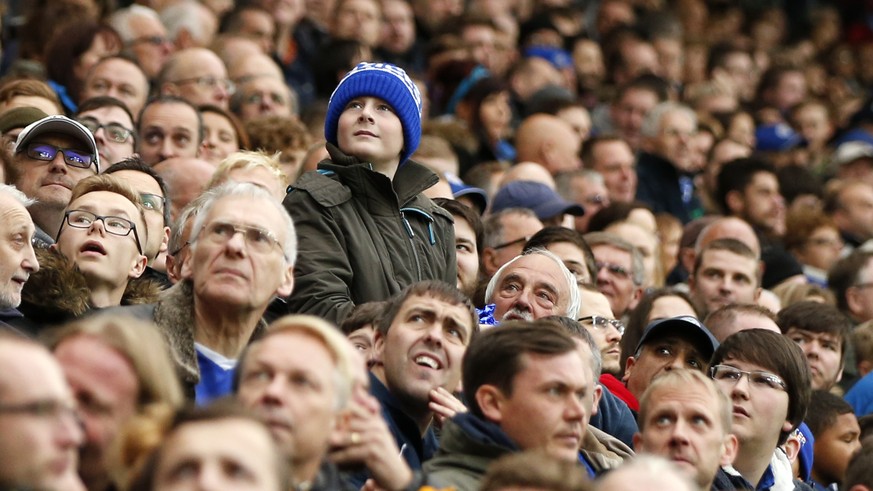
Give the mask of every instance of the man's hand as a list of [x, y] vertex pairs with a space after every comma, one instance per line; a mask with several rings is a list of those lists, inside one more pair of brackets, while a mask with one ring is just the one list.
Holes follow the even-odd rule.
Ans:
[[336, 429], [330, 440], [331, 450], [328, 456], [336, 465], [364, 465], [369, 470], [374, 482], [366, 484], [364, 489], [383, 489], [387, 491], [400, 491], [411, 483], [413, 474], [396, 445], [395, 441], [381, 415], [378, 401], [367, 393], [365, 389], [356, 387], [346, 412], [346, 421], [343, 428]]
[[454, 416], [458, 413], [467, 412], [467, 407], [457, 398], [452, 393], [441, 387], [431, 390], [429, 394], [430, 398], [429, 407], [434, 414], [438, 424], [441, 426], [446, 420]]

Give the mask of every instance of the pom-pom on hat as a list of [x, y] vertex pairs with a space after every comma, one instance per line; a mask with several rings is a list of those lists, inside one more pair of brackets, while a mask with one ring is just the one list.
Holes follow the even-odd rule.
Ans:
[[403, 69], [388, 63], [377, 63], [361, 62], [340, 81], [330, 98], [325, 123], [325, 140], [338, 146], [337, 132], [339, 118], [349, 101], [357, 97], [370, 96], [380, 98], [389, 104], [401, 122], [404, 136], [404, 145], [399, 161], [401, 165], [414, 153], [420, 143], [422, 100], [418, 89]]

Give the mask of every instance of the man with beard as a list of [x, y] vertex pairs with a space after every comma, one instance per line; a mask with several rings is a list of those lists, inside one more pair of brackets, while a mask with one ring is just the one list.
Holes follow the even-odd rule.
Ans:
[[529, 321], [552, 315], [565, 316], [575, 320], [580, 302], [580, 296], [575, 277], [555, 254], [541, 249], [534, 249], [509, 261], [496, 272], [490, 281], [485, 293], [485, 302], [495, 304], [493, 316], [499, 322], [511, 320], [525, 320]]

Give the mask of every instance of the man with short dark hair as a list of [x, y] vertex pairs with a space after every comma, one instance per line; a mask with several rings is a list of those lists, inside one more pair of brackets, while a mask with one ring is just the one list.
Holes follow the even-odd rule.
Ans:
[[726, 338], [735, 333], [743, 330], [756, 328], [770, 330], [774, 332], [781, 332], [776, 322], [776, 315], [768, 309], [755, 304], [735, 303], [723, 306], [709, 313], [704, 319], [704, 323], [718, 341], [723, 342]]
[[140, 113], [137, 124], [137, 131], [139, 138], [137, 145], [137, 151], [147, 165], [153, 166], [159, 162], [175, 157], [185, 157], [192, 158], [198, 156], [205, 133], [202, 117], [197, 108], [184, 99], [176, 96], [166, 95], [149, 101]]
[[760, 295], [759, 280], [759, 262], [750, 248], [736, 239], [726, 238], [716, 240], [710, 243], [697, 254], [693, 271], [688, 280], [691, 296], [703, 316], [723, 306], [735, 303], [755, 303]]
[[777, 322], [783, 334], [798, 344], [805, 354], [812, 378], [812, 388], [816, 390], [830, 390], [842, 377], [851, 329], [851, 321], [836, 308], [819, 302], [809, 301], [802, 301], [790, 305], [779, 312]]
[[371, 393], [382, 405], [382, 414], [411, 469], [418, 469], [436, 452], [437, 440], [433, 425], [435, 419], [442, 421], [464, 410], [463, 404], [452, 395], [460, 383], [462, 357], [478, 329], [477, 317], [470, 301], [454, 287], [439, 281], [427, 281], [412, 284], [399, 294], [390, 299], [378, 324], [374, 340], [374, 358], [380, 361], [371, 368]]
[[726, 163], [718, 174], [716, 196], [719, 205], [726, 215], [736, 216], [746, 221], [760, 234], [770, 237], [781, 237], [785, 232], [785, 201], [780, 192], [778, 179], [774, 167], [765, 161], [752, 158], [741, 158]]
[[856, 323], [860, 323], [873, 319], [873, 277], [873, 253], [862, 250], [855, 250], [845, 257], [838, 260], [832, 267], [828, 275], [828, 285], [834, 292], [837, 302], [837, 307], [846, 314]]
[[742, 475], [753, 489], [808, 489], [804, 484], [795, 481], [786, 455], [778, 448], [799, 425], [806, 414], [810, 396], [810, 374], [802, 352], [796, 344], [782, 335], [760, 329], [752, 329], [739, 332], [727, 338], [715, 352], [710, 363], [710, 374], [718, 386], [733, 402], [733, 431], [739, 443], [739, 450], [732, 468], [725, 469], [730, 475]]
[[112, 97], [98, 96], [84, 101], [78, 106], [75, 119], [91, 131], [94, 136], [101, 162], [107, 167], [133, 156], [137, 138], [131, 113], [127, 106], [121, 101]]
[[590, 477], [603, 468], [580, 451], [590, 416], [599, 399], [600, 389], [594, 377], [592, 363], [585, 357], [574, 339], [559, 326], [548, 320], [512, 323], [486, 331], [473, 340], [464, 359], [463, 386], [470, 411], [448, 420], [442, 431], [439, 453], [425, 465], [428, 483], [437, 487], [451, 486], [461, 491], [477, 490], [489, 464], [500, 456], [519, 451], [542, 450], [554, 458], [570, 462], [582, 461]]
[[805, 422], [809, 427], [814, 437], [814, 457], [812, 463], [811, 477], [816, 491], [828, 489], [848, 489], [842, 487], [850, 459], [861, 447], [860, 436], [861, 430], [851, 405], [840, 397], [823, 390], [814, 390], [812, 394]]
[[680, 368], [686, 368], [700, 371], [704, 371], [709, 358], [719, 345], [708, 329], [695, 318], [690, 316], [679, 316], [654, 321], [646, 327], [633, 355], [626, 360], [623, 380], [637, 401], [656, 377], [665, 372]]
[[82, 179], [100, 172], [100, 162], [96, 143], [89, 130], [79, 123], [64, 116], [49, 116], [26, 127], [17, 139], [11, 164], [7, 166], [7, 183], [14, 185], [28, 197], [37, 200], [28, 210], [36, 227], [35, 246], [46, 247], [54, 243], [54, 238], [64, 219], [64, 211], [70, 200], [73, 187]]

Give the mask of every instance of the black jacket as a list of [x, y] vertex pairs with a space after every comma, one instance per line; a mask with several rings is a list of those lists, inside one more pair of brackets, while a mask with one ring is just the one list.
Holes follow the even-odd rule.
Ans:
[[410, 284], [424, 280], [441, 280], [455, 285], [457, 271], [455, 255], [453, 220], [450, 214], [421, 193], [439, 180], [434, 173], [413, 161], [408, 161], [397, 170], [393, 181], [328, 144], [332, 159], [321, 162], [317, 171], [304, 174], [289, 190], [283, 204], [293, 218], [297, 232], [299, 253], [295, 267], [295, 291], [288, 300], [289, 312], [314, 314], [339, 324], [357, 304], [388, 299]]

